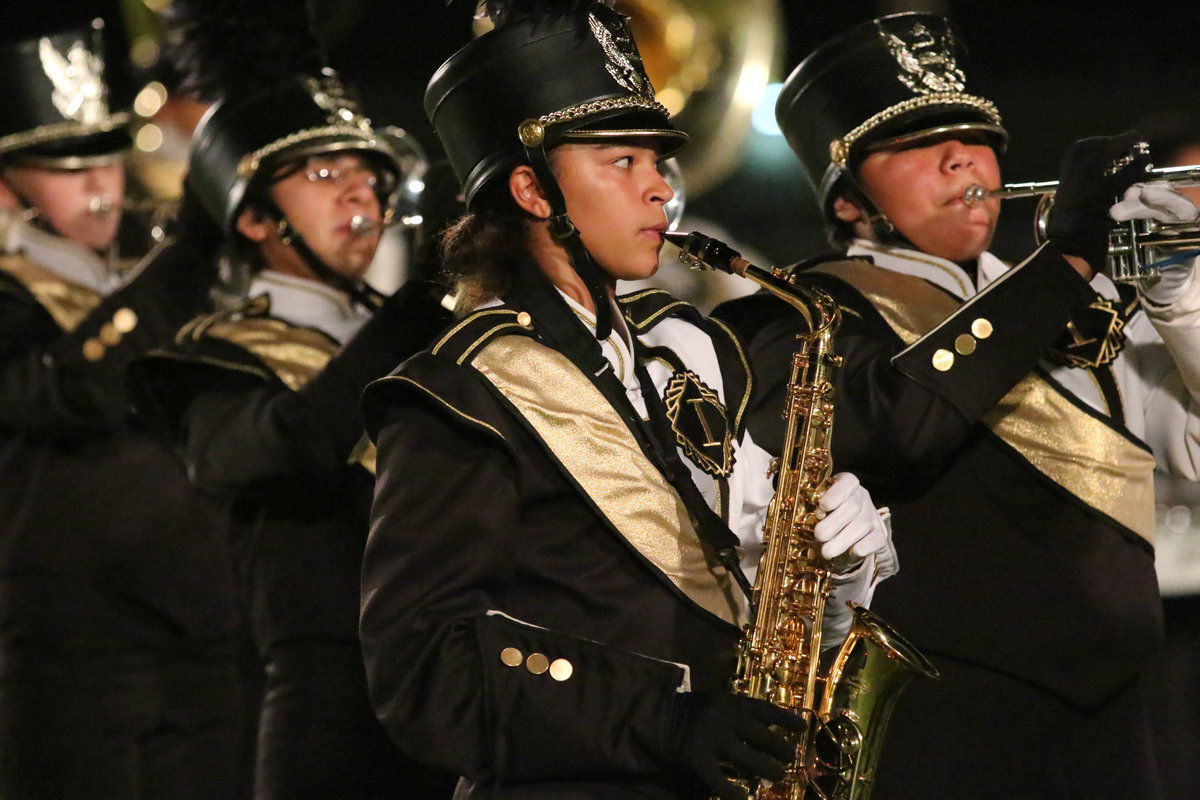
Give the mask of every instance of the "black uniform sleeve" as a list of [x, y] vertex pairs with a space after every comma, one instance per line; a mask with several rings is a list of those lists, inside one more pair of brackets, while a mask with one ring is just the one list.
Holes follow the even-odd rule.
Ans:
[[[504, 441], [459, 416], [433, 395], [395, 403], [379, 414], [379, 465], [372, 528], [364, 559], [361, 635], [375, 711], [396, 742], [410, 754], [482, 783], [598, 779], [667, 780], [659, 765], [663, 739], [687, 672], [681, 667], [539, 626], [538, 619], [517, 620], [503, 614], [507, 599], [520, 591], [523, 511], [519, 473]], [[565, 676], [559, 659], [572, 666]]]
[[393, 294], [369, 322], [306, 384], [297, 391], [249, 376], [229, 374], [220, 382], [191, 387], [200, 390], [184, 410], [179, 443], [193, 481], [210, 491], [295, 496], [297, 492], [336, 490], [328, 478], [344, 470], [364, 433], [359, 401], [367, 383], [390, 372], [402, 361], [425, 347], [450, 319], [423, 283], [412, 281]]
[[[836, 278], [814, 275], [810, 278], [828, 290], [844, 309], [835, 347], [844, 362], [837, 375], [834, 438], [838, 469], [851, 470], [875, 486], [917, 486], [937, 475], [983, 415], [1037, 365], [1038, 360], [1062, 332], [1073, 311], [1090, 303], [1095, 294], [1059, 255], [1046, 247], [908, 347], [862, 295]], [[762, 305], [755, 314], [725, 312], [737, 327], [750, 332], [748, 348], [756, 383], [748, 424], [756, 441], [778, 454], [784, 433], [782, 415], [796, 334], [801, 328], [796, 314], [779, 301], [756, 299]], [[960, 354], [955, 341], [966, 334], [975, 346], [969, 355]], [[976, 320], [985, 320], [987, 337], [980, 337]]]
[[[124, 373], [131, 361], [153, 347], [170, 340], [177, 329], [205, 307], [216, 270], [211, 246], [194, 238], [171, 240], [147, 256], [148, 263], [130, 284], [105, 298], [72, 332], [63, 332], [35, 302], [10, 292], [0, 293], [0, 423], [35, 437], [66, 439], [110, 429], [126, 420], [131, 409]], [[122, 320], [119, 342], [99, 348], [101, 328], [114, 325], [114, 317]], [[85, 356], [85, 342], [90, 346], [91, 359]]]

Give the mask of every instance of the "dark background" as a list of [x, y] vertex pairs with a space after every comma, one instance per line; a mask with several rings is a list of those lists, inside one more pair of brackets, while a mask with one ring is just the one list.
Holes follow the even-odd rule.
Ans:
[[[1200, 112], [1200, 4], [1150, 0], [1120, 5], [1022, 0], [934, 0], [930, 2], [894, 2], [779, 0], [786, 29], [778, 81], [818, 43], [854, 24], [882, 14], [905, 10], [931, 10], [951, 17], [970, 52], [968, 76], [976, 92], [996, 102], [1012, 140], [1003, 164], [1007, 180], [1045, 180], [1055, 177], [1060, 152], [1077, 137], [1126, 131], [1160, 111]], [[376, 121], [404, 126], [435, 153], [437, 144], [424, 118], [420, 102], [425, 83], [440, 62], [470, 38], [471, 2], [460, 2], [448, 10], [443, 0], [310, 0], [321, 34], [330, 46], [331, 61], [359, 87], [369, 113]], [[824, 248], [824, 239], [807, 185], [782, 139], [750, 132], [742, 148], [743, 157], [737, 169], [701, 197], [688, 196], [688, 212], [711, 220], [762, 257], [780, 264]], [[156, 19], [143, 0], [64, 0], [36, 3], [8, 0], [0, 12], [0, 39], [101, 16], [109, 18], [110, 42], [115, 57], [132, 36], [152, 30]], [[995, 248], [1001, 256], [1018, 259], [1029, 246], [1033, 201], [1010, 201]], [[113, 90], [118, 99], [128, 96], [145, 76], [130, 75]], [[291, 13], [303, 13], [304, 1], [280, 4]]]

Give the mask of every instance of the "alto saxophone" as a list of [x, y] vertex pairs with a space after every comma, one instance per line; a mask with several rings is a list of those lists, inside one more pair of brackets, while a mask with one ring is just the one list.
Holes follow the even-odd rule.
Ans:
[[796, 746], [796, 756], [781, 781], [742, 784], [755, 800], [869, 800], [883, 736], [900, 690], [917, 674], [938, 678], [937, 670], [924, 655], [869, 610], [851, 603], [854, 619], [850, 633], [822, 675], [822, 623], [837, 565], [822, 557], [813, 533], [820, 497], [832, 480], [830, 445], [833, 417], [833, 374], [842, 359], [832, 353], [833, 338], [840, 321], [840, 311], [831, 297], [819, 288], [792, 283], [781, 271], [758, 268], [724, 244], [696, 232], [689, 234], [667, 233], [663, 236], [681, 249], [680, 260], [696, 269], [718, 269], [750, 279], [798, 310], [809, 330], [798, 335], [784, 413], [786, 432], [780, 457], [772, 464], [777, 486], [763, 530], [764, 550], [753, 587], [752, 616], [741, 641], [738, 670], [731, 685], [735, 693], [768, 701], [801, 714], [809, 724], [804, 732], [785, 732]]

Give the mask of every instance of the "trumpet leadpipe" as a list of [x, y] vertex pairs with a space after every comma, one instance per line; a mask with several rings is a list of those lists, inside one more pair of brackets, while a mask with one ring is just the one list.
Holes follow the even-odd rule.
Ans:
[[[997, 197], [1001, 199], [1010, 199], [1052, 194], [1058, 189], [1059, 181], [1044, 181], [1008, 184], [995, 189], [990, 189], [978, 183], [971, 184], [964, 190], [962, 201], [968, 205], [972, 205], [989, 197]], [[1146, 171], [1146, 181], [1164, 180], [1177, 188], [1193, 186], [1200, 186], [1200, 165], [1186, 165], [1174, 167], [1151, 168]]]

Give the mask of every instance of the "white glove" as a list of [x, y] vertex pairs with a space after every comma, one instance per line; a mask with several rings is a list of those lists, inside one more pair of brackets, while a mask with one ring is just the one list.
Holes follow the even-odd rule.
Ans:
[[826, 514], [814, 527], [814, 537], [822, 543], [821, 554], [825, 559], [833, 559], [847, 553], [861, 561], [871, 554], [880, 554], [891, 551], [891, 534], [873, 503], [869, 493], [852, 473], [841, 473], [834, 476], [833, 482], [819, 500], [818, 508]]
[[1137, 219], [1150, 219], [1169, 224], [1178, 224], [1194, 221], [1197, 216], [1197, 208], [1187, 197], [1172, 188], [1168, 181], [1154, 181], [1132, 185], [1126, 189], [1123, 200], [1113, 205], [1109, 210], [1110, 218], [1119, 222]]
[[[1190, 199], [1175, 190], [1165, 180], [1132, 185], [1126, 189], [1123, 200], [1110, 207], [1110, 217], [1119, 222], [1134, 219], [1149, 219], [1168, 224], [1180, 224], [1194, 221], [1197, 216], [1197, 209]], [[1181, 296], [1191, 274], [1195, 258], [1181, 263], [1161, 266], [1158, 281], [1142, 285], [1142, 293], [1152, 303], [1159, 306], [1171, 305]]]

